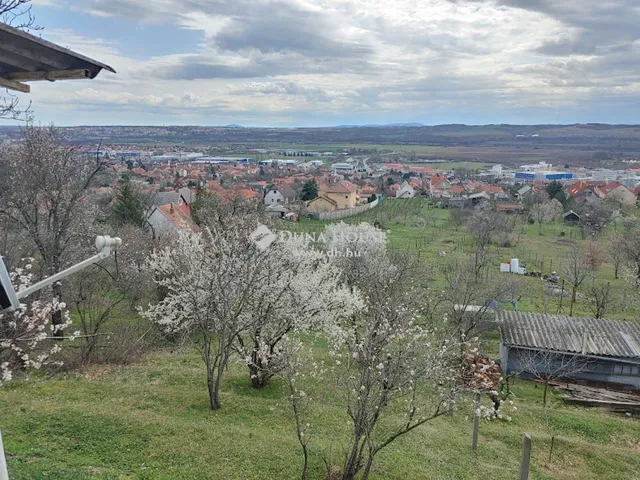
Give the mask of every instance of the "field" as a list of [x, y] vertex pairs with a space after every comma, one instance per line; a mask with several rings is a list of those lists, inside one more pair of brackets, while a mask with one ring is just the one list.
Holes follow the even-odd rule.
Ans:
[[[0, 390], [0, 421], [11, 479], [298, 479], [301, 461], [292, 417], [282, 383], [275, 381], [263, 391], [251, 390], [244, 367], [234, 363], [225, 378], [220, 412], [212, 413], [208, 408], [205, 371], [199, 354], [187, 346], [183, 351], [167, 346], [129, 366], [95, 366], [81, 372], [58, 375], [52, 379], [18, 382]], [[517, 381], [514, 387], [516, 409], [510, 422], [482, 421], [478, 457], [471, 455], [472, 407], [467, 398], [454, 416], [440, 418], [399, 439], [378, 456], [373, 479], [517, 479], [522, 434], [528, 431], [533, 437], [532, 479], [640, 480], [640, 420], [596, 410], [565, 406], [560, 395], [553, 394], [548, 409], [541, 405], [541, 390], [531, 382]], [[348, 221], [378, 221], [388, 230], [391, 248], [413, 252], [434, 268], [430, 281], [438, 285], [438, 265], [450, 258], [466, 258], [474, 249], [464, 227], [456, 231], [448, 226], [448, 211], [431, 208], [425, 199], [387, 200], [379, 207]], [[311, 419], [311, 479], [323, 479], [324, 457], [339, 465], [348, 430], [344, 401], [332, 385], [311, 393], [318, 398]], [[492, 247], [495, 262], [517, 255], [532, 269], [537, 259], [539, 269], [548, 273], [560, 263], [569, 239], [579, 238], [578, 231], [558, 224], [544, 226], [540, 235], [537, 225], [527, 225], [517, 245], [510, 248]], [[560, 307], [557, 299], [545, 296], [542, 281], [526, 277], [527, 292], [520, 304], [521, 310], [541, 310], [546, 297], [550, 312]], [[606, 263], [597, 271], [600, 278], [621, 289], [623, 280], [614, 280], [611, 264]], [[286, 226], [302, 231], [320, 231], [324, 223], [306, 220]], [[483, 339], [495, 358], [497, 334], [494, 330]], [[318, 358], [332, 362], [320, 341], [316, 349]], [[612, 312], [613, 319], [632, 315], [629, 310]], [[586, 302], [578, 302], [577, 313], [587, 314]], [[549, 456], [552, 436], [555, 448]]]
[[[440, 280], [438, 268], [452, 257], [462, 259], [470, 258], [475, 252], [473, 241], [463, 227], [456, 230], [449, 225], [449, 211], [431, 206], [428, 200], [416, 198], [408, 200], [388, 199], [378, 207], [363, 214], [345, 219], [348, 223], [369, 222], [379, 222], [388, 233], [391, 248], [414, 253], [435, 269], [431, 280], [437, 286]], [[519, 258], [529, 270], [549, 275], [554, 271], [560, 273], [562, 262], [574, 241], [584, 246], [586, 240], [582, 239], [579, 227], [569, 227], [560, 223], [537, 225], [522, 224], [519, 217], [512, 217], [517, 224], [512, 237], [513, 246], [506, 248], [494, 245], [488, 248], [495, 270], [499, 271], [499, 263], [514, 258]], [[538, 278], [523, 277], [525, 292], [519, 304], [519, 310], [569, 314], [568, 298], [553, 297], [545, 294], [545, 283]], [[614, 267], [606, 256], [603, 263], [595, 272], [595, 282], [610, 282], [612, 289], [619, 293], [618, 306], [607, 317], [617, 319], [633, 319], [640, 307], [632, 301], [631, 295], [625, 295], [629, 285], [622, 278], [614, 279]], [[304, 220], [296, 225], [287, 224], [286, 228], [304, 231], [322, 231], [325, 226], [324, 221]], [[574, 307], [574, 316], [591, 315], [586, 300], [580, 298]], [[606, 252], [608, 237], [619, 228], [615, 225], [606, 228], [598, 241]], [[512, 308], [508, 302], [501, 306], [506, 309]], [[445, 257], [440, 256], [441, 251], [445, 253]]]

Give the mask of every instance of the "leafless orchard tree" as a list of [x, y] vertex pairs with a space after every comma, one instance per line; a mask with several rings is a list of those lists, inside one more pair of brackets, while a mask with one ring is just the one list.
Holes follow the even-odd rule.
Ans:
[[614, 234], [610, 239], [608, 243], [608, 253], [610, 257], [614, 267], [614, 278], [617, 279], [619, 278], [619, 274], [620, 268], [623, 264], [626, 258], [625, 251], [625, 237], [620, 234]]
[[485, 262], [479, 267], [475, 257], [465, 261], [452, 260], [444, 268], [444, 274], [445, 284], [443, 296], [443, 303], [450, 323], [456, 331], [458, 340], [462, 341], [480, 332], [481, 328], [491, 313], [492, 302], [503, 300], [519, 300], [522, 295], [520, 280], [517, 276], [509, 274], [497, 274], [492, 270], [492, 266], [489, 262]]
[[587, 360], [577, 355], [563, 355], [556, 352], [545, 350], [521, 350], [519, 353], [519, 358], [516, 364], [516, 369], [521, 373], [527, 373], [544, 384], [543, 397], [543, 405], [547, 407], [547, 394], [549, 384], [564, 379], [570, 379], [577, 374], [585, 369], [588, 364]]
[[110, 258], [79, 272], [70, 278], [64, 289], [69, 308], [76, 314], [82, 334], [80, 339], [81, 345], [78, 360], [81, 364], [93, 362], [110, 363], [127, 363], [137, 358], [150, 344], [157, 332], [155, 327], [141, 319], [131, 322], [131, 317], [137, 304], [152, 297], [153, 283], [144, 265], [148, 256], [154, 248], [161, 247], [158, 241], [153, 241], [141, 228], [128, 225], [114, 233], [123, 239], [123, 244]]
[[594, 280], [588, 289], [587, 294], [589, 302], [588, 306], [595, 318], [603, 318], [610, 309], [615, 300], [614, 292], [612, 291], [610, 282], [606, 282], [596, 283]]
[[[103, 161], [97, 157], [93, 158], [81, 155], [72, 147], [65, 144], [61, 132], [53, 127], [39, 127], [28, 125], [24, 128], [22, 139], [16, 144], [3, 147], [0, 151], [0, 206], [0, 217], [12, 223], [28, 238], [40, 257], [42, 276], [54, 274], [75, 260], [72, 256], [73, 250], [89, 240], [92, 225], [98, 212], [88, 195], [104, 166]], [[63, 293], [59, 283], [53, 286], [53, 294], [60, 299]], [[54, 315], [53, 324], [60, 324], [62, 320], [59, 315]]]
[[592, 269], [590, 264], [580, 246], [576, 243], [569, 250], [562, 265], [562, 276], [571, 287], [570, 315], [572, 315], [575, 302], [576, 302], [577, 293], [580, 286], [592, 276]]
[[504, 214], [488, 209], [478, 210], [468, 219], [467, 228], [478, 248], [482, 250], [493, 242], [496, 237], [506, 241], [513, 231], [515, 224]]
[[616, 236], [615, 238], [615, 247], [622, 256], [621, 260], [628, 269], [629, 274], [633, 277], [636, 287], [640, 287], [640, 226], [634, 226], [625, 232]]

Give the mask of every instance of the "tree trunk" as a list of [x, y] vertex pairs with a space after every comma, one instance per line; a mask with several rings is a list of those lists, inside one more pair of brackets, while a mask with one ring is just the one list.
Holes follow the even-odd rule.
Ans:
[[270, 376], [266, 371], [261, 365], [262, 361], [260, 359], [258, 365], [252, 363], [248, 366], [249, 370], [250, 380], [252, 388], [261, 389], [267, 386], [269, 382]]
[[[264, 358], [258, 352], [259, 345], [256, 344], [251, 354], [251, 362], [248, 366], [249, 370], [250, 380], [252, 388], [259, 389], [263, 388], [267, 386], [272, 375], [271, 375], [266, 367]], [[268, 363], [270, 359], [266, 359]]]
[[[54, 327], [63, 324], [64, 322], [62, 311], [57, 311], [52, 313], [52, 324]], [[59, 301], [62, 301], [62, 288], [60, 284], [55, 283], [52, 287], [54, 297]], [[63, 337], [64, 333], [63, 329], [59, 329], [54, 332], [54, 337]], [[57, 273], [56, 271], [52, 273]]]
[[370, 474], [374, 459], [374, 454], [370, 453], [370, 454], [367, 460], [363, 473], [361, 477], [361, 480], [368, 480]]
[[358, 462], [360, 449], [360, 438], [356, 437], [353, 441], [353, 445], [350, 453], [345, 462], [344, 470], [342, 474], [341, 480], [355, 480], [357, 474], [359, 470], [358, 466]]
[[543, 406], [546, 407], [547, 405], [547, 393], [549, 380], [547, 378], [544, 383], [543, 400]]
[[570, 307], [570, 316], [573, 315], [573, 308], [576, 300], [577, 288], [576, 286], [572, 286], [572, 293]]

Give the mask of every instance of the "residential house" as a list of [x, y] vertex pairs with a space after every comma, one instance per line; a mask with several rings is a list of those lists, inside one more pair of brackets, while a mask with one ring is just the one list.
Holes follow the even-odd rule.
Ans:
[[323, 195], [337, 203], [337, 209], [353, 208], [357, 206], [357, 193], [358, 189], [356, 185], [347, 181], [343, 181], [338, 184], [329, 188]]
[[636, 205], [637, 197], [633, 192], [619, 182], [615, 181], [595, 189], [594, 193], [600, 198], [616, 202], [622, 205]]
[[533, 192], [533, 189], [531, 185], [527, 184], [521, 187], [517, 190], [516, 197], [521, 201], [529, 194]]
[[[171, 191], [167, 192], [157, 192], [152, 198], [152, 207], [158, 207], [166, 205], [174, 205], [178, 207], [185, 215], [189, 216], [191, 215], [189, 203], [185, 199], [182, 193], [178, 191]], [[188, 188], [185, 190], [189, 190], [189, 199], [191, 199], [191, 193]]]
[[[583, 318], [525, 312], [503, 311], [498, 314], [500, 329], [500, 352], [501, 366], [505, 374], [517, 373], [526, 378], [532, 378], [534, 372], [528, 370], [531, 357], [536, 363], [537, 374], [544, 374], [550, 363], [557, 365], [562, 360], [574, 359], [582, 366], [581, 370], [570, 373], [568, 380], [572, 380], [578, 383], [621, 390], [640, 390], [640, 322], [587, 318]], [[544, 356], [547, 361], [541, 361]]]
[[405, 181], [396, 192], [396, 198], [402, 198], [407, 199], [414, 198], [415, 194], [415, 189], [406, 181]]
[[264, 204], [267, 205], [281, 203], [288, 203], [296, 201], [297, 195], [294, 189], [290, 185], [286, 184], [281, 184], [270, 188], [267, 192], [264, 199]]
[[490, 185], [484, 184], [479, 187], [476, 191], [476, 193], [486, 192], [491, 200], [504, 200], [509, 198], [509, 194], [504, 191], [502, 187], [494, 185]]
[[430, 178], [429, 188], [432, 195], [437, 195], [441, 194], [445, 191], [448, 191], [452, 186], [451, 182], [444, 176], [434, 176]]
[[315, 198], [307, 203], [307, 211], [313, 213], [318, 213], [334, 211], [338, 209], [338, 202], [324, 194]]
[[604, 185], [604, 182], [578, 182], [567, 187], [567, 192], [570, 196], [574, 198], [577, 204], [582, 204], [586, 202], [590, 202], [597, 201], [599, 198], [595, 192], [596, 188]]
[[175, 235], [181, 232], [193, 232], [197, 231], [197, 227], [189, 216], [177, 205], [169, 203], [154, 208], [148, 218], [148, 222], [151, 230], [154, 236], [171, 235]]

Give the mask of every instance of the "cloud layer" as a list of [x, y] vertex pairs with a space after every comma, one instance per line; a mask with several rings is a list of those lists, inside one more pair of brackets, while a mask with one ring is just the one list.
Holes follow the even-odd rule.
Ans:
[[[547, 123], [581, 121], [640, 123], [637, 113], [640, 100], [640, 7], [635, 0], [583, 0], [576, 2], [557, 0], [302, 0], [146, 0], [68, 0], [63, 6], [68, 15], [113, 27], [108, 36], [91, 38], [46, 22], [47, 2], [35, 5], [44, 26], [43, 36], [115, 66], [118, 75], [102, 74], [88, 86], [69, 83], [32, 89], [36, 112], [58, 123], [240, 123], [255, 125], [312, 125], [403, 121], [484, 123], [495, 122]], [[134, 58], [117, 38], [121, 28], [136, 28], [143, 49], [149, 29], [166, 31], [166, 38], [153, 38], [153, 52], [170, 51], [172, 35], [186, 30], [199, 33], [199, 40], [182, 52]], [[79, 120], [54, 118], [55, 112], [73, 112]]]

